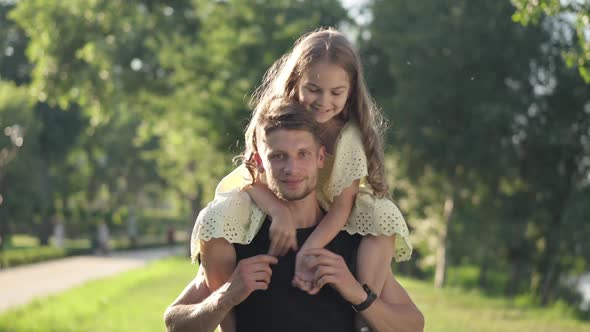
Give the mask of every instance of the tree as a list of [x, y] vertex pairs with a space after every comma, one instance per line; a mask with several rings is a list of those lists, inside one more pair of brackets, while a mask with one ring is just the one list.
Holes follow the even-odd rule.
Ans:
[[[12, 183], [11, 190], [20, 192], [21, 196], [13, 197], [23, 202], [12, 201], [13, 207], [18, 206], [27, 211], [18, 211], [12, 209], [8, 219], [23, 225], [36, 226], [41, 244], [47, 244], [51, 228], [51, 220], [54, 201], [54, 192], [59, 191], [57, 178], [64, 178], [67, 174], [52, 171], [65, 157], [76, 142], [77, 137], [80, 133], [84, 120], [80, 118], [78, 111], [64, 112], [41, 101], [37, 101], [31, 97], [28, 88], [31, 79], [30, 75], [31, 67], [25, 56], [25, 51], [28, 41], [24, 31], [12, 20], [8, 17], [8, 13], [15, 7], [15, 3], [10, 2], [0, 4], [0, 30], [3, 52], [0, 56], [0, 76], [5, 80], [14, 82], [19, 88], [18, 92], [14, 91], [17, 104], [25, 94], [30, 106], [28, 110], [22, 109], [23, 114], [28, 114], [30, 122], [27, 134], [28, 147], [21, 158], [28, 162], [19, 165], [22, 169], [12, 171], [7, 182]], [[5, 99], [11, 99], [10, 88], [6, 92]], [[24, 190], [23, 185], [29, 185], [28, 190]], [[35, 195], [23, 196], [25, 192]], [[18, 215], [20, 220], [12, 219]]]
[[506, 169], [506, 165], [514, 165], [515, 155], [510, 140], [513, 120], [517, 113], [525, 109], [530, 101], [532, 88], [528, 83], [530, 59], [539, 53], [539, 41], [542, 37], [538, 30], [523, 28], [510, 20], [513, 9], [509, 3], [497, 2], [450, 1], [414, 4], [400, 1], [373, 1], [371, 5], [373, 19], [367, 27], [368, 37], [363, 43], [369, 66], [368, 75], [376, 78], [371, 85], [376, 98], [394, 125], [388, 140], [406, 170], [405, 174], [417, 183], [426, 171], [433, 172], [441, 179], [433, 184], [440, 198], [437, 209], [440, 213], [436, 261], [435, 285], [440, 288], [445, 282], [449, 243], [453, 241], [451, 235], [458, 207], [483, 188], [495, 193], [502, 180], [513, 176], [517, 172]]
[[63, 186], [72, 173], [60, 172], [68, 155], [78, 144], [79, 139], [83, 131], [88, 126], [88, 121], [77, 108], [66, 111], [50, 106], [46, 103], [37, 103], [35, 107], [35, 118], [39, 126], [36, 139], [36, 161], [34, 165], [39, 180], [38, 189], [38, 208], [39, 221], [36, 226], [40, 245], [48, 245], [53, 228], [52, 220], [57, 214], [55, 202], [58, 197], [67, 202], [67, 196], [68, 188]]
[[[15, 221], [7, 212], [13, 212], [18, 209], [19, 200], [24, 198], [16, 193], [26, 194], [30, 193], [19, 188], [13, 189], [15, 184], [7, 185], [6, 175], [11, 175], [19, 171], [19, 167], [25, 166], [24, 175], [30, 177], [32, 170], [23, 163], [22, 150], [28, 150], [34, 147], [34, 140], [37, 124], [32, 114], [33, 101], [24, 88], [20, 88], [9, 82], [0, 81], [0, 127], [2, 131], [0, 138], [0, 250], [4, 245], [9, 234], [10, 224]], [[29, 144], [33, 141], [33, 145]]]
[[584, 83], [573, 70], [566, 68], [559, 57], [564, 46], [559, 43], [547, 43], [543, 60], [535, 63], [537, 69], [534, 73], [537, 85], [535, 102], [530, 106], [526, 117], [522, 118], [517, 129], [520, 134], [516, 145], [521, 169], [521, 177], [530, 198], [531, 216], [534, 220], [537, 243], [543, 243], [537, 250], [534, 257], [535, 269], [530, 287], [541, 304], [552, 303], [557, 297], [558, 283], [561, 277], [570, 273], [581, 273], [588, 263], [588, 246], [582, 238], [587, 238], [590, 234], [585, 218], [581, 215], [587, 208], [582, 209], [580, 204], [585, 199], [588, 207], [588, 197], [590, 166], [587, 160], [590, 150], [590, 120], [588, 116], [590, 104], [590, 92]]
[[336, 25], [347, 15], [337, 0], [313, 1], [179, 1], [171, 3], [167, 1], [89, 1], [49, 2], [36, 0], [19, 3], [11, 15], [23, 28], [31, 40], [27, 53], [34, 66], [32, 87], [38, 97], [65, 108], [76, 103], [89, 115], [92, 127], [108, 126], [117, 113], [128, 112], [143, 119], [136, 132], [138, 142], [156, 142], [157, 147], [142, 156], [154, 160], [167, 186], [174, 189], [189, 202], [191, 210], [196, 213], [203, 201], [212, 197], [215, 182], [229, 169], [231, 156], [237, 152], [236, 142], [241, 139], [243, 128], [248, 117], [247, 97], [255, 88], [267, 67], [292, 45], [298, 35], [323, 25]]
[[414, 223], [416, 233], [435, 231], [439, 240], [430, 244], [430, 250], [438, 253], [435, 280], [438, 287], [444, 283], [447, 257], [478, 265], [480, 269], [480, 283], [484, 285], [488, 269], [509, 269], [509, 281], [505, 290], [510, 294], [531, 290], [541, 305], [558, 299], [559, 280], [562, 276], [581, 272], [587, 266], [588, 248], [582, 238], [590, 236], [582, 216], [588, 203], [589, 102], [590, 92], [581, 80], [560, 61], [561, 54], [571, 46], [560, 23], [553, 21], [540, 26], [523, 27], [510, 21], [514, 9], [509, 3], [439, 2], [412, 4], [401, 2], [374, 1], [371, 7], [374, 17], [362, 42], [373, 92], [394, 125], [389, 138], [403, 175], [412, 181], [414, 197], [422, 202], [408, 205], [419, 221]]

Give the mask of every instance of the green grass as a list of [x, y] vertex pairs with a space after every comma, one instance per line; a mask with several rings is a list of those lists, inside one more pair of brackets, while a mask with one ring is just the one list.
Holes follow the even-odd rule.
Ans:
[[[80, 287], [50, 298], [40, 300], [19, 309], [10, 311], [0, 315], [0, 331], [12, 331], [16, 332], [35, 331], [163, 331], [164, 327], [162, 318], [163, 312], [193, 276], [196, 270], [186, 259], [174, 258], [154, 263], [143, 269], [133, 271], [114, 277], [92, 282]], [[505, 331], [533, 332], [590, 332], [590, 323], [573, 319], [569, 311], [558, 306], [548, 309], [531, 308], [514, 301], [498, 298], [489, 298], [476, 291], [467, 291], [455, 288], [440, 290], [434, 290], [429, 283], [400, 277], [400, 281], [412, 296], [426, 317], [426, 331], [480, 332]]]
[[426, 326], [425, 331], [432, 332], [452, 331], [457, 332], [469, 332], [473, 331], [482, 332], [512, 331], [527, 332], [590, 332], [590, 322], [579, 321], [573, 318], [573, 310], [558, 305], [548, 309], [533, 308], [518, 300], [511, 300], [500, 298], [490, 298], [477, 291], [467, 291], [457, 288], [438, 290], [434, 289], [430, 283], [402, 278], [401, 282], [408, 291], [423, 313], [426, 319]]
[[163, 312], [195, 274], [196, 268], [189, 263], [188, 259], [173, 258], [154, 263], [145, 268], [128, 272], [118, 276], [91, 282], [58, 295], [37, 301], [26, 306], [0, 315], [0, 331], [24, 332], [29, 331], [65, 332], [70, 331], [164, 331]]

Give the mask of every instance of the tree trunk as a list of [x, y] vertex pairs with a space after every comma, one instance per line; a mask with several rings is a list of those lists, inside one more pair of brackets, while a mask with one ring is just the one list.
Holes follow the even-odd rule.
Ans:
[[203, 188], [202, 184], [197, 184], [196, 186], [195, 193], [189, 198], [191, 209], [191, 221], [190, 219], [191, 224], [193, 224], [202, 208], [203, 192]]
[[[551, 302], [554, 298], [556, 288], [561, 274], [562, 262], [559, 258], [560, 252], [562, 226], [564, 223], [564, 213], [566, 209], [574, 190], [576, 181], [577, 163], [572, 155], [563, 162], [565, 172], [564, 177], [567, 180], [555, 195], [555, 204], [552, 204], [554, 213], [552, 217], [551, 227], [546, 230], [546, 246], [543, 255], [543, 261], [540, 262], [541, 266], [541, 271], [543, 271], [540, 287], [540, 303], [544, 306]], [[542, 269], [544, 264], [547, 265], [546, 269]]]
[[50, 183], [49, 164], [48, 159], [43, 156], [42, 158], [40, 178], [40, 193], [41, 205], [40, 214], [41, 224], [38, 230], [38, 236], [39, 242], [41, 246], [46, 246], [49, 244], [49, 240], [50, 234], [52, 230], [51, 223], [51, 206]]
[[558, 263], [553, 260], [552, 261], [544, 278], [543, 283], [541, 291], [540, 301], [542, 306], [545, 306], [554, 300], [555, 295], [555, 291], [559, 277], [561, 273]]
[[202, 208], [202, 201], [203, 189], [201, 184], [197, 184], [195, 194], [189, 197], [189, 201], [191, 209], [190, 216], [190, 220], [188, 224], [189, 225], [188, 229], [189, 233], [189, 239], [187, 247], [188, 255], [190, 257], [192, 253], [191, 252], [192, 233], [196, 219], [199, 213]]
[[2, 192], [3, 184], [2, 186], [3, 179], [6, 173], [8, 168], [8, 164], [16, 157], [17, 148], [7, 149], [9, 148], [2, 148], [0, 151], [0, 250], [3, 250], [8, 240], [9, 233], [9, 227], [8, 222], [3, 216], [3, 210], [2, 206], [6, 198], [2, 196]]
[[508, 250], [508, 262], [510, 266], [510, 270], [509, 281], [505, 289], [505, 294], [509, 296], [516, 295], [519, 290], [519, 286], [524, 278], [526, 278], [525, 273], [525, 267], [528, 263], [528, 259], [529, 255], [526, 251], [527, 249], [523, 247], [522, 243], [524, 242], [525, 232], [525, 224], [521, 222], [515, 223], [511, 226], [510, 242]]
[[1, 251], [5, 248], [7, 241], [8, 243], [8, 238], [10, 233], [9, 228], [8, 221], [4, 218], [3, 213], [4, 213], [2, 208], [0, 205], [0, 251]]
[[56, 218], [54, 225], [53, 231], [54, 241], [54, 245], [58, 248], [64, 248], [65, 246], [65, 240], [66, 228], [65, 223], [61, 220], [57, 220]]
[[443, 225], [441, 233], [439, 236], [439, 244], [436, 251], [436, 261], [435, 278], [434, 282], [435, 288], [442, 288], [446, 281], [448, 251], [448, 231], [453, 215], [455, 200], [455, 187], [453, 183], [453, 188], [451, 188], [452, 195], [446, 198], [443, 208]]
[[547, 232], [546, 243], [547, 243], [541, 264], [546, 264], [546, 268], [541, 270], [543, 272], [540, 287], [540, 303], [544, 306], [551, 302], [554, 294], [561, 271], [559, 262], [557, 260], [559, 249], [560, 235], [563, 222], [562, 218], [563, 218], [561, 211], [565, 208], [565, 200], [563, 205], [561, 203], [561, 209], [558, 209], [554, 217], [555, 222], [554, 226]]
[[482, 263], [479, 267], [478, 286], [479, 288], [484, 289], [486, 288], [487, 284], [487, 275], [489, 268], [489, 261], [487, 257], [487, 254], [484, 254], [484, 259]]

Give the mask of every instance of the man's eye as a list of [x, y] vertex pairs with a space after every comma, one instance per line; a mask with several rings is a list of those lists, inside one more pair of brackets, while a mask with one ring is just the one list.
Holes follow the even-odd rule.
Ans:
[[275, 155], [271, 155], [270, 158], [271, 160], [275, 160], [282, 159], [283, 157], [283, 155], [281, 154], [273, 154]]

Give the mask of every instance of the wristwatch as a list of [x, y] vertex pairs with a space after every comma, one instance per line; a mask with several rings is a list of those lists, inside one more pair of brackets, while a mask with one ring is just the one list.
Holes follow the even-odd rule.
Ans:
[[367, 284], [363, 284], [362, 286], [364, 290], [367, 294], [367, 297], [362, 303], [358, 304], [352, 304], [352, 306], [355, 311], [356, 312], [360, 312], [368, 308], [374, 301], [377, 297], [377, 295], [371, 290]]

